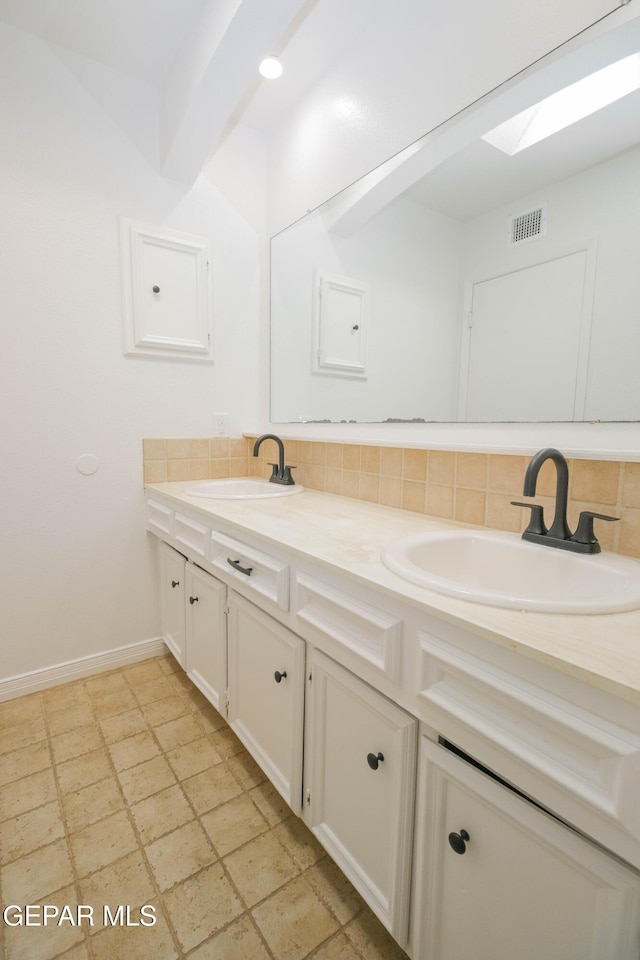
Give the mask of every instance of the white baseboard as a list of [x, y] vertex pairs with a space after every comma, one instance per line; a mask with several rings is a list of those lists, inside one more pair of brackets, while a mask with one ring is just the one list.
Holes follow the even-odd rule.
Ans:
[[0, 702], [35, 692], [39, 690], [65, 683], [87, 676], [111, 670], [127, 664], [153, 657], [164, 655], [169, 651], [161, 638], [154, 638], [103, 652], [9, 678], [0, 681]]

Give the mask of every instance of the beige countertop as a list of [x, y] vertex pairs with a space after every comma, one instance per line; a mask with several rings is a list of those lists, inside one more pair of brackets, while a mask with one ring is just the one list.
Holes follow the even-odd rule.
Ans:
[[314, 561], [336, 572], [457, 625], [468, 628], [486, 638], [640, 705], [640, 611], [600, 615], [562, 615], [503, 609], [446, 596], [412, 584], [390, 571], [381, 560], [381, 551], [391, 541], [410, 534], [463, 526], [394, 508], [311, 490], [296, 495], [268, 500], [206, 500], [185, 495], [184, 491], [193, 481], [146, 484], [146, 488], [212, 518], [220, 519], [241, 533], [255, 534], [272, 544]]

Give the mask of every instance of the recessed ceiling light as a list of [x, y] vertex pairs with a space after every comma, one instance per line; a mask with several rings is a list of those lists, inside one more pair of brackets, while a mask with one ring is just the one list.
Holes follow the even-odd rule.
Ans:
[[485, 134], [482, 139], [511, 156], [559, 131], [640, 88], [640, 54], [633, 54], [598, 71], [546, 98]]
[[283, 67], [278, 59], [274, 57], [267, 57], [260, 63], [259, 71], [262, 76], [267, 79], [275, 79], [280, 77], [283, 71]]

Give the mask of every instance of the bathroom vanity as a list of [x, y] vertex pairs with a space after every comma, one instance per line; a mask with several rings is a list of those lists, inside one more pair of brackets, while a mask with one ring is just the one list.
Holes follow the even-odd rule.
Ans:
[[424, 516], [313, 491], [273, 500], [204, 500], [185, 495], [186, 482], [150, 484], [146, 489], [147, 530], [158, 538], [163, 638], [192, 680], [221, 713], [291, 807], [305, 822], [401, 946], [416, 960], [541, 960], [639, 960], [640, 936], [640, 611], [592, 616], [545, 614], [495, 608], [441, 595], [401, 579], [382, 564], [381, 552], [389, 542], [412, 533], [455, 526]]

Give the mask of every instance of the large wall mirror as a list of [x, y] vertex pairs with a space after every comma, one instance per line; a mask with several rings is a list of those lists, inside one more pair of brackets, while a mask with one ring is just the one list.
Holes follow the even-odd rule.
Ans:
[[628, 22], [536, 67], [425, 137], [271, 240], [271, 420], [275, 422], [451, 422], [640, 421], [640, 19]]

